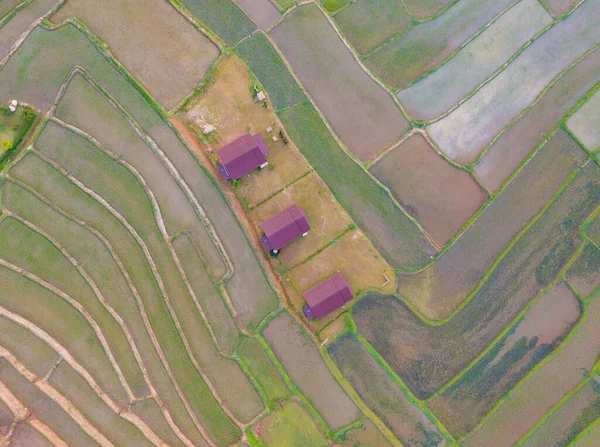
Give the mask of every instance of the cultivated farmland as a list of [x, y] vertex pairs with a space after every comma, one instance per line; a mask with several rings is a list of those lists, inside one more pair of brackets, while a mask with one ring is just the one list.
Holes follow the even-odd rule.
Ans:
[[396, 140], [408, 129], [408, 123], [390, 95], [368, 76], [360, 66], [329, 24], [326, 18], [316, 5], [306, 5], [288, 15], [283, 22], [272, 30], [270, 34], [291, 65], [301, 82], [313, 98], [340, 139], [360, 160], [365, 161]]
[[[598, 305], [600, 289], [600, 91], [600, 0], [107, 0], [0, 0], [0, 438], [0, 446], [141, 446], [214, 447], [315, 446], [366, 447], [597, 446], [600, 438]], [[231, 183], [220, 176], [218, 149], [246, 132], [260, 133], [269, 145], [268, 166]], [[294, 202], [306, 211], [312, 230], [271, 256], [260, 244], [260, 222]], [[337, 272], [347, 278], [355, 298], [322, 318], [306, 318], [304, 292]]]

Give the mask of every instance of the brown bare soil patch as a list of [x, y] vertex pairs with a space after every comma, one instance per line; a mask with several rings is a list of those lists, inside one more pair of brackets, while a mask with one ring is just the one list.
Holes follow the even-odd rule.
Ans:
[[16, 447], [50, 447], [54, 445], [44, 437], [36, 430], [26, 422], [18, 423], [11, 437], [11, 446]]
[[544, 5], [545, 5], [549, 8], [551, 13], [556, 17], [566, 14], [568, 12], [575, 6], [581, 2], [581, 0], [543, 0]]
[[289, 268], [308, 258], [312, 254], [326, 246], [333, 239], [341, 234], [351, 222], [349, 218], [341, 208], [323, 182], [319, 180], [316, 174], [311, 174], [299, 180], [251, 212], [250, 217], [257, 226], [264, 220], [274, 215], [294, 203], [303, 208], [309, 218], [311, 229], [306, 236], [295, 241], [281, 250], [279, 259], [285, 267]]
[[107, 43], [115, 56], [150, 92], [166, 109], [171, 109], [199, 84], [219, 55], [219, 49], [201, 31], [197, 29], [167, 1], [159, 0], [111, 0], [102, 2], [85, 0], [69, 0], [51, 19], [58, 24], [69, 17], [77, 17], [87, 25], [102, 41]]
[[467, 172], [450, 165], [437, 153], [422, 134], [416, 133], [386, 155], [370, 168], [371, 172], [390, 189], [396, 198], [410, 214], [418, 220], [439, 246], [443, 246], [448, 242], [485, 202], [487, 196]]
[[[192, 100], [182, 113], [177, 114], [192, 128], [197, 136], [207, 144], [203, 149], [210, 152], [231, 141], [248, 131], [262, 134], [271, 150], [267, 156], [269, 167], [242, 178], [235, 192], [240, 199], [249, 206], [255, 206], [307, 172], [310, 168], [304, 159], [291, 143], [285, 145], [279, 133], [282, 128], [274, 112], [253, 101], [254, 85], [247, 68], [241, 60], [234, 56], [224, 56], [223, 60], [216, 66], [212, 82], [199, 99]], [[208, 139], [203, 137], [202, 129], [207, 123], [217, 127]], [[265, 131], [270, 126], [274, 130], [270, 132]], [[274, 135], [278, 141], [273, 141]]]

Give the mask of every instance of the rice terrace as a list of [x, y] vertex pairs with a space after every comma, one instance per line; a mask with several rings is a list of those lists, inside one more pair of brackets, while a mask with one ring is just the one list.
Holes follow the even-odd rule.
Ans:
[[600, 447], [600, 0], [0, 0], [0, 447], [102, 446], [249, 447]]

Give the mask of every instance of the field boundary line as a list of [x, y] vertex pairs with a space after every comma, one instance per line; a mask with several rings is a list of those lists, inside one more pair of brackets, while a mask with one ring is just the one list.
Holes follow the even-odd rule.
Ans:
[[22, 422], [26, 422], [31, 426], [42, 436], [47, 439], [50, 443], [56, 447], [69, 447], [67, 443], [51, 428], [35, 416], [11, 391], [1, 379], [0, 382], [0, 400], [4, 402], [14, 415], [14, 419], [9, 431], [4, 438], [9, 444], [17, 423]]
[[[73, 175], [64, 170], [64, 168], [42, 154], [38, 152], [37, 155], [60, 172], [76, 186], [85, 193], [105, 208], [109, 213], [123, 224], [138, 243], [150, 265], [153, 274], [158, 284], [162, 296], [177, 329], [188, 356], [194, 367], [205, 382], [211, 393], [217, 402], [223, 402], [216, 390], [200, 366], [192, 351], [191, 347], [174, 309], [159, 271], [151, 254], [146, 244], [137, 231], [116, 209], [101, 196], [81, 182]], [[239, 426], [241, 423], [235, 419], [231, 419]], [[224, 413], [229, 410], [223, 409]]]
[[[213, 328], [209, 321], [203, 308], [199, 302], [178, 257], [167, 232], [161, 212], [153, 192], [141, 174], [130, 164], [121, 158], [115, 158], [114, 154], [102, 145], [90, 135], [86, 133], [82, 130], [61, 121], [57, 120], [59, 124], [63, 125], [68, 130], [85, 138], [97, 147], [101, 151], [116, 161], [127, 169], [139, 181], [146, 193], [153, 209], [155, 219], [164, 242], [169, 251], [180, 276], [208, 332], [217, 354], [219, 356], [238, 365], [235, 357], [224, 355]], [[226, 405], [209, 378], [198, 363], [196, 367], [205, 381], [225, 414], [237, 424], [243, 431], [247, 425], [237, 419], [231, 411]], [[181, 336], [187, 340], [185, 333], [181, 327], [177, 329], [182, 331]], [[190, 345], [190, 356], [193, 356]], [[174, 308], [172, 313], [176, 315]]]
[[[114, 446], [70, 401], [47, 382], [39, 378], [18, 361], [16, 357], [5, 348], [0, 345], [0, 357], [4, 358], [27, 380], [34, 385], [47, 396], [64, 410], [74, 421], [80, 428], [102, 446]], [[72, 368], [80, 374], [98, 395], [115, 413], [119, 415], [119, 408], [102, 392], [88, 372], [75, 361], [71, 358], [71, 354], [40, 328], [36, 326], [31, 322], [12, 312], [0, 305], [0, 315], [13, 321], [24, 328], [28, 330], [51, 346], [55, 350], [62, 355]]]
[[[513, 0], [513, 2], [503, 9], [488, 22], [481, 27], [471, 36], [467, 39], [442, 61], [438, 64], [403, 86], [394, 88], [389, 85], [380, 79], [390, 90], [396, 93], [411, 86], [435, 70], [440, 66], [453, 57], [463, 48], [494, 23], [506, 12], [522, 0]], [[396, 36], [392, 36], [362, 56], [365, 60], [393, 41], [402, 37], [407, 32], [403, 32]], [[426, 20], [422, 21], [416, 25], [434, 20], [444, 14], [451, 7], [457, 4], [460, 0], [453, 0], [439, 13]], [[415, 29], [414, 25], [410, 30]], [[373, 74], [378, 78], [380, 76]]]
[[600, 426], [600, 417], [593, 421], [587, 426], [569, 443], [567, 447], [576, 447], [578, 443], [582, 438], [586, 436], [593, 430], [599, 426]]
[[[506, 61], [495, 70], [485, 79], [477, 85], [469, 92], [447, 110], [436, 117], [429, 120], [420, 121], [423, 125], [428, 126], [443, 119], [449, 115], [472, 97], [479, 91], [501, 74], [506, 68], [522, 54], [534, 43], [545, 34], [560, 23], [560, 20], [554, 20], [550, 14], [548, 14], [552, 21], [519, 47], [517, 51], [510, 56]], [[433, 71], [429, 72], [428, 75], [448, 64], [455, 56], [458, 56], [458, 52], [452, 57], [447, 59], [442, 63]], [[518, 3], [512, 5], [506, 12], [520, 4], [520, 0]], [[461, 163], [461, 165], [468, 166], [474, 164], [472, 163]], [[566, 70], [564, 69], [556, 76], [559, 76]]]
[[[475, 160], [471, 163], [469, 165], [474, 167], [482, 162], [482, 160], [496, 141], [536, 105], [545, 95], [566, 73], [577, 65], [595, 51], [600, 51], [600, 43], [587, 51], [574, 61], [556, 76], [546, 85], [533, 101], [516, 116], [487, 144]], [[580, 105], [581, 100], [573, 107], [574, 108]], [[561, 120], [557, 127], [559, 127], [563, 120]], [[548, 134], [554, 132], [554, 129], [548, 133]]]
[[[162, 402], [157, 400], [158, 394], [151, 381], [136, 344], [127, 326], [124, 322], [119, 314], [107, 303], [105, 298], [94, 281], [76, 258], [74, 258], [62, 244], [52, 236], [23, 217], [10, 212], [11, 217], [21, 222], [29, 228], [39, 234], [53, 244], [73, 266], [85, 280], [103, 306], [121, 327], [130, 345], [143, 377], [150, 391], [150, 396], [140, 397], [130, 396], [130, 405], [135, 402], [149, 398], [153, 399], [161, 406]], [[148, 439], [152, 442], [158, 445], [163, 445], [167, 443], [155, 434], [153, 435], [161, 441]], [[147, 438], [148, 434], [144, 430], [140, 429]]]
[[[542, 368], [556, 356], [581, 329], [588, 320], [588, 307], [589, 299], [579, 303], [582, 311], [579, 319], [575, 325], [554, 350], [551, 354], [547, 356], [543, 359], [514, 385], [489, 411], [472, 430], [461, 437], [460, 440], [466, 439], [477, 433], [493, 415], [510, 397], [515, 392], [535, 373]], [[562, 280], [561, 276], [564, 275], [565, 270], [578, 258], [574, 256], [565, 265], [557, 275], [553, 282], [554, 283]], [[541, 297], [544, 292], [543, 290], [535, 299], [531, 301], [531, 306]], [[600, 210], [599, 206], [592, 214], [597, 214]], [[577, 251], [583, 250], [584, 244], [581, 244]], [[544, 289], [547, 292], [551, 286], [551, 284]], [[598, 288], [591, 297], [598, 292]], [[597, 359], [596, 365], [599, 363]]]
[[[186, 182], [170, 160], [163, 151], [150, 136], [146, 133], [132, 116], [96, 81], [94, 77], [90, 74], [82, 67], [76, 66], [70, 75], [67, 83], [69, 84], [75, 77], [78, 74], [116, 109], [138, 136], [152, 151], [164, 165], [176, 181], [180, 188], [184, 193], [199, 219], [205, 228], [220, 254], [226, 267], [227, 271], [226, 276], [228, 280], [234, 273], [234, 266], [226, 250], [211, 221]], [[52, 111], [53, 115], [58, 104], [62, 99], [62, 95], [56, 98], [55, 106]]]
[[15, 15], [35, 0], [23, 0], [5, 15], [1, 17], [0, 18], [0, 29], [10, 21]]
[[[209, 332], [214, 345], [221, 353], [223, 350], [219, 344], [213, 329], [203, 309], [192, 290], [188, 280], [184, 273], [180, 262], [172, 246], [171, 240], [167, 232], [159, 205], [153, 192], [139, 171], [121, 157], [117, 157], [113, 152], [101, 145], [99, 141], [83, 130], [64, 122], [56, 117], [50, 119], [55, 122], [66, 130], [75, 134], [85, 139], [96, 147], [100, 151], [125, 168], [135, 177], [142, 187], [151, 205], [154, 215], [154, 219], [165, 244], [169, 250], [180, 275], [198, 310]], [[226, 358], [230, 358], [229, 357], [222, 355]]]
[[[14, 321], [41, 339], [64, 358], [85, 380], [104, 403], [116, 414], [124, 418], [137, 428], [151, 443], [157, 446], [162, 446], [166, 445], [140, 417], [128, 410], [122, 410], [100, 386], [86, 369], [71, 355], [69, 351], [65, 348], [51, 336], [32, 322], [0, 306], [0, 314]], [[31, 273], [26, 271], [19, 267], [0, 259], [0, 266], [22, 276], [44, 288], [68, 302], [74, 299], [61, 290], [53, 286], [42, 279]]]
[[[135, 400], [135, 397], [131, 391], [118, 364], [115, 359], [109, 344], [97, 322], [83, 305], [67, 293], [38, 276], [21, 267], [15, 265], [0, 257], [0, 265], [24, 277], [56, 295], [66, 302], [72, 307], [77, 310], [86, 321], [90, 325], [94, 332], [113, 369], [117, 376], [122, 387], [130, 400]], [[5, 210], [8, 219], [20, 220], [13, 216], [12, 212]]]
[[[146, 331], [151, 341], [172, 384], [185, 407], [186, 398], [184, 398], [179, 385], [172, 371], [169, 363], [165, 356], [147, 315], [144, 304], [135, 285], [121, 259], [115, 250], [111, 242], [99, 231], [95, 227], [71, 214], [51, 202], [43, 195], [20, 180], [9, 177], [9, 181], [25, 189], [54, 210], [65, 217], [96, 236], [104, 245], [110, 253], [114, 261], [117, 265], [136, 301], [137, 306], [145, 326]], [[194, 443], [185, 435], [174, 421], [167, 408], [163, 405], [162, 401], [157, 401], [163, 414], [178, 437], [189, 447], [193, 447]]]
[[[128, 329], [120, 316], [106, 301], [106, 299], [95, 282], [89, 275], [86, 270], [79, 262], [59, 241], [50, 234], [44, 230], [18, 214], [7, 210], [9, 217], [21, 223], [25, 226], [41, 236], [54, 246], [73, 267], [84, 280], [102, 306], [117, 323], [120, 327], [131, 346], [134, 356], [140, 367], [140, 371], [151, 391], [151, 396], [154, 396], [153, 386], [148, 382], [147, 372], [144, 365], [138, 363], [141, 361], [137, 347]], [[139, 398], [134, 395], [129, 386], [127, 380], [123, 385], [126, 390], [131, 403], [145, 398], [150, 396], [141, 397]]]

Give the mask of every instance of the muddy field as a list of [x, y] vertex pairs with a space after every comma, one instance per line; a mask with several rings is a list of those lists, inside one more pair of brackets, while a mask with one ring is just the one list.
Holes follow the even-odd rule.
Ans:
[[321, 11], [314, 5], [306, 5], [288, 15], [282, 23], [272, 30], [270, 34], [287, 59], [300, 80], [344, 144], [362, 161], [368, 160], [378, 152], [398, 139], [408, 128], [408, 123], [398, 107], [388, 93], [372, 80], [359, 65], [334, 31]]
[[370, 419], [365, 419], [361, 427], [350, 430], [346, 433], [344, 442], [341, 443], [342, 447], [353, 447], [357, 445], [365, 447], [390, 447], [391, 445], [389, 441], [382, 434], [374, 423]]
[[600, 149], [600, 90], [592, 95], [567, 121], [567, 125], [573, 133], [583, 144], [588, 150], [593, 151]]
[[336, 431], [356, 420], [359, 415], [359, 410], [345, 393], [329, 370], [316, 347], [304, 331], [289, 314], [284, 312], [271, 321], [262, 333], [282, 363], [290, 377], [331, 428]]
[[546, 26], [552, 22], [552, 18], [537, 0], [525, 0], [516, 4], [465, 46], [439, 68], [408, 88], [398, 93], [398, 98], [415, 120], [427, 121], [437, 117], [451, 108], [477, 87], [505, 63], [526, 43]]
[[475, 213], [487, 199], [487, 195], [480, 188], [469, 174], [448, 164], [431, 146], [422, 134], [416, 133], [388, 153], [369, 169], [385, 185], [390, 189], [397, 200], [424, 228], [439, 246], [444, 246], [464, 225]]
[[[470, 293], [483, 277], [501, 251], [542, 208], [563, 183], [585, 159], [586, 154], [564, 131], [560, 131], [542, 148], [487, 207], [456, 242], [430, 266], [421, 272], [411, 275], [400, 275], [398, 279], [398, 291], [404, 297], [426, 318], [438, 320], [446, 317], [468, 297]], [[504, 225], [498, 225], [498, 221], [503, 221]], [[524, 190], [528, 191], [528, 195], [523, 195]]]
[[459, 437], [471, 431], [502, 397], [508, 392], [540, 362], [551, 353], [566, 336], [579, 319], [581, 312], [580, 302], [565, 283], [560, 282], [534, 304], [517, 323], [512, 326], [504, 337], [492, 346], [490, 350], [458, 380], [443, 392], [428, 402], [428, 406], [439, 418], [454, 437]]
[[417, 19], [426, 19], [438, 13], [453, 1], [451, 0], [404, 0], [404, 3], [408, 9], [414, 16]]
[[219, 55], [218, 47], [213, 43], [171, 5], [163, 0], [145, 0], [132, 2], [125, 0], [112, 0], [102, 3], [86, 0], [70, 0], [50, 19], [56, 24], [74, 16], [82, 21], [104, 42], [108, 45], [116, 58], [140, 81], [165, 109], [171, 109], [188, 95], [204, 77]]
[[548, 209], [514, 245], [496, 266], [482, 286], [462, 309], [446, 324], [439, 326], [429, 326], [420, 319], [403, 303], [395, 297], [376, 295], [368, 295], [353, 306], [352, 311], [358, 329], [419, 398], [426, 398], [450, 380], [478, 356], [485, 347], [500, 334], [503, 330], [550, 282], [574, 253], [578, 244], [577, 229], [600, 202], [597, 192], [600, 185], [600, 168], [595, 164], [589, 164], [570, 184]]
[[563, 117], [600, 79], [600, 50], [595, 50], [558, 77], [555, 81], [530, 108], [516, 121], [507, 127], [489, 147], [483, 156], [474, 167], [475, 173], [491, 191], [498, 191], [502, 185], [519, 165], [534, 149], [540, 142], [541, 138], [555, 127]]
[[600, 13], [600, 0], [588, 0], [565, 20], [558, 22], [530, 45], [501, 73], [448, 115], [427, 127], [432, 139], [439, 145], [441, 150], [452, 159], [460, 163], [472, 163], [497, 134], [527, 107], [531, 104], [548, 83], [568, 67], [582, 55], [600, 42], [600, 30], [595, 19]]
[[404, 87], [441, 63], [477, 32], [483, 26], [515, 1], [513, 0], [502, 0], [498, 1], [486, 0], [461, 0], [449, 8], [445, 13], [430, 21], [419, 24], [398, 38], [391, 40], [371, 54], [365, 60], [366, 65], [385, 82], [394, 88]]
[[344, 376], [348, 380], [365, 404], [381, 419], [400, 441], [404, 445], [418, 445], [445, 446], [445, 440], [437, 428], [420, 409], [414, 406], [390, 377], [377, 363], [355, 337], [351, 335], [345, 335], [336, 340], [327, 350]]

